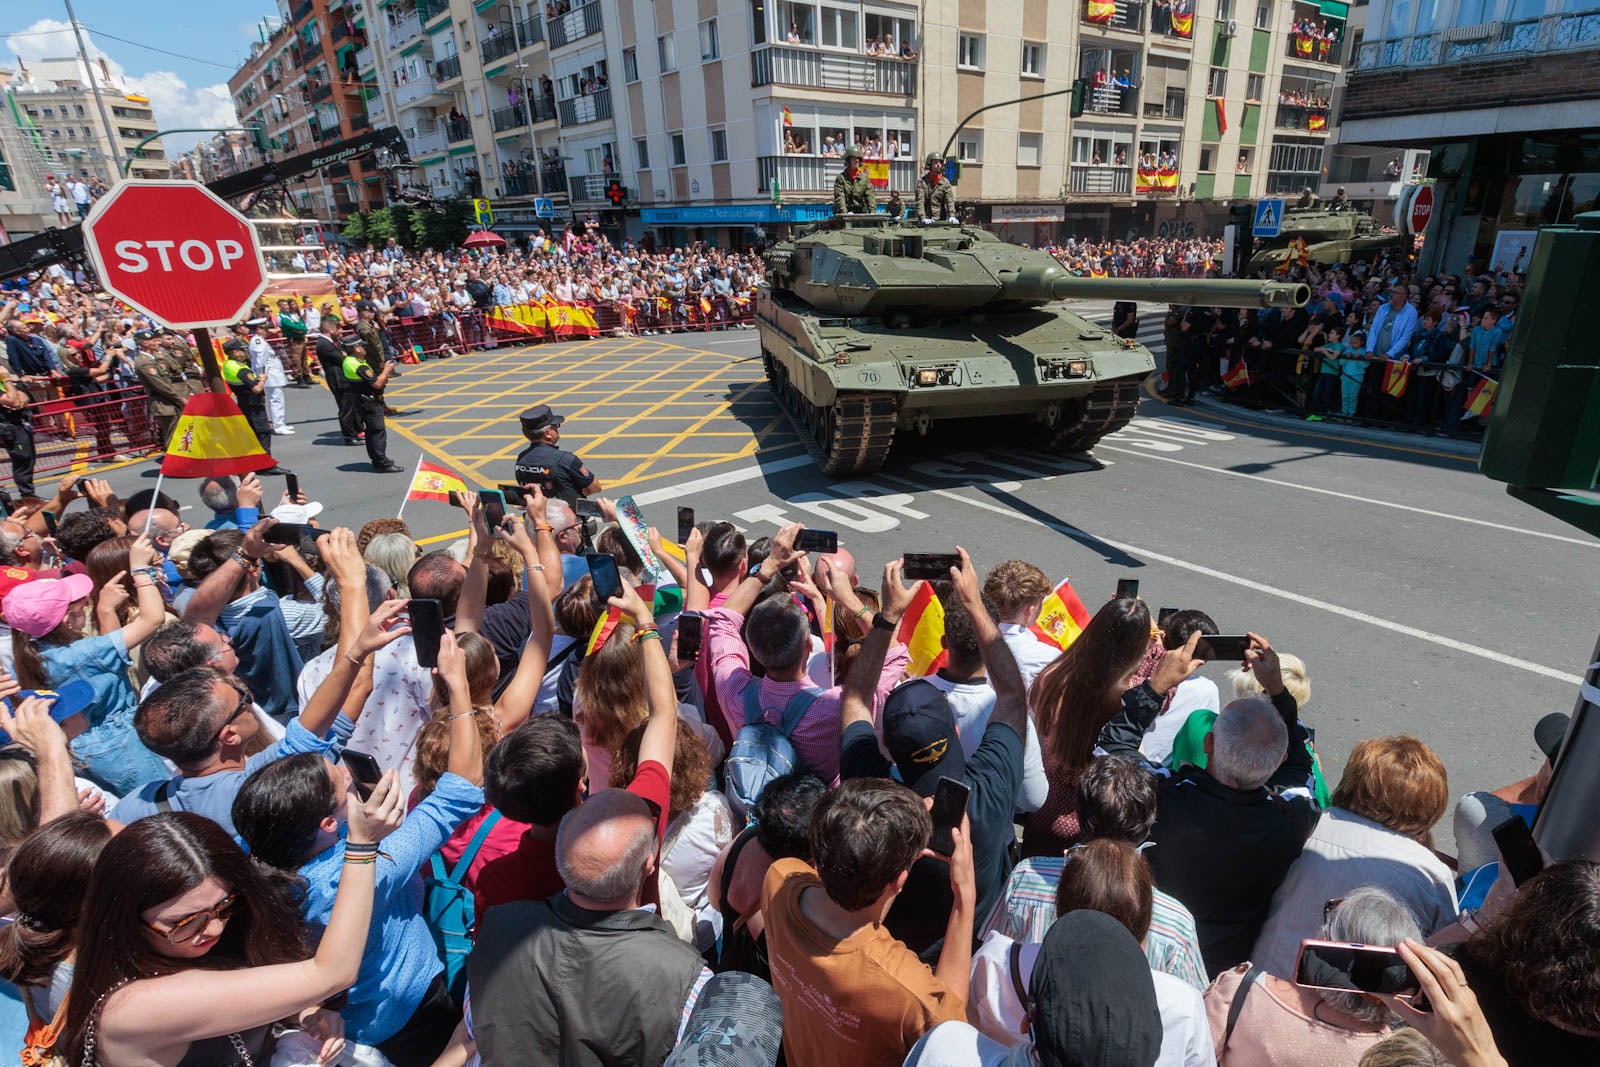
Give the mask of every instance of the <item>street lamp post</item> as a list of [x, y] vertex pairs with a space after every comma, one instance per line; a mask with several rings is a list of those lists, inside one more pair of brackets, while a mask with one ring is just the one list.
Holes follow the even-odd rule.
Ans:
[[[87, 74], [91, 90], [108, 137], [113, 165], [118, 153], [118, 142], [116, 130], [112, 123], [94, 73], [93, 61], [86, 50], [80, 26], [76, 19], [70, 0], [63, 0]], [[114, 183], [117, 176], [114, 170], [111, 176]], [[138, 147], [142, 148], [148, 139]]]

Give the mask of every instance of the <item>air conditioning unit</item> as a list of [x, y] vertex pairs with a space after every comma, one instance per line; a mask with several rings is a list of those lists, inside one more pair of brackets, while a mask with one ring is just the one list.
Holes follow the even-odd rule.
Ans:
[[1232, 38], [1237, 36], [1238, 30], [1238, 25], [1237, 21], [1229, 18], [1223, 26], [1221, 36], [1225, 38]]

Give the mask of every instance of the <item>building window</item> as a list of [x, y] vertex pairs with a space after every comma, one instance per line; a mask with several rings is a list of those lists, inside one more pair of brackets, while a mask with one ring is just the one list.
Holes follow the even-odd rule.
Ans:
[[1218, 23], [1224, 26], [1233, 18], [1233, 0], [1218, 0], [1217, 7], [1217, 19]]
[[959, 39], [959, 49], [958, 64], [963, 67], [981, 69], [983, 65], [984, 47], [984, 38], [980, 35], [960, 34]]
[[981, 163], [981, 147], [982, 131], [964, 131], [957, 141], [958, 159], [963, 162], [974, 163]]
[[718, 35], [717, 20], [713, 18], [700, 23], [698, 29], [701, 58], [703, 62], [715, 60], [720, 57], [720, 48]]
[[683, 133], [677, 132], [669, 135], [671, 151], [671, 162], [673, 166], [686, 166], [686, 157], [685, 138]]
[[1036, 167], [1040, 165], [1040, 154], [1042, 143], [1042, 134], [1037, 132], [1021, 132], [1018, 136], [1017, 167]]
[[1044, 73], [1045, 44], [1040, 43], [1024, 41], [1022, 45], [1021, 64], [1021, 74], [1026, 77], [1043, 77]]
[[856, 10], [824, 6], [820, 10], [819, 24], [821, 32], [821, 44], [830, 47], [848, 48], [853, 50], [861, 47], [859, 32], [858, 15]]
[[674, 36], [670, 33], [657, 37], [659, 71], [663, 74], [677, 70], [677, 65]]
[[1252, 170], [1252, 148], [1241, 148], [1239, 151], [1236, 166], [1236, 173], [1243, 174], [1249, 174]]
[[1247, 79], [1246, 100], [1256, 102], [1261, 100], [1264, 89], [1265, 76], [1261, 74], [1248, 74]]
[[648, 142], [646, 138], [640, 138], [635, 140], [636, 162], [638, 170], [646, 170], [650, 169]]
[[627, 48], [622, 51], [622, 58], [625, 81], [629, 84], [640, 81], [636, 48]]
[[1186, 97], [1185, 89], [1168, 86], [1165, 93], [1164, 109], [1163, 116], [1168, 119], [1180, 119], [1184, 116]]
[[1217, 98], [1225, 98], [1227, 94], [1228, 71], [1224, 68], [1211, 68], [1208, 86], [1208, 95]]
[[1260, 29], [1269, 29], [1271, 24], [1271, 0], [1259, 0], [1256, 11], [1255, 26]]
[[1214, 171], [1214, 162], [1218, 147], [1214, 145], [1201, 145], [1198, 170], [1203, 173], [1209, 173]]
[[728, 158], [727, 136], [725, 129], [712, 129], [709, 135], [710, 157], [712, 162], [726, 162]]

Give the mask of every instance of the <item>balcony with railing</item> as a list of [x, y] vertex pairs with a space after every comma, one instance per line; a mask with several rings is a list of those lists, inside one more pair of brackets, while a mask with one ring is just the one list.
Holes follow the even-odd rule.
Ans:
[[612, 118], [612, 106], [608, 89], [599, 89], [591, 93], [557, 102], [557, 113], [561, 126], [565, 127]]
[[1118, 30], [1137, 33], [1142, 32], [1144, 24], [1144, 0], [1084, 0], [1083, 19], [1085, 23], [1105, 29]]
[[556, 102], [553, 97], [531, 95], [526, 98], [526, 105], [531, 112], [534, 123], [553, 121], [558, 118]]
[[598, 0], [593, 0], [575, 8], [547, 24], [549, 47], [558, 48], [601, 31], [603, 27], [602, 16]]
[[1096, 86], [1092, 83], [1092, 79], [1084, 104], [1085, 114], [1134, 117], [1137, 113], [1139, 91], [1137, 87], [1124, 87], [1111, 83]]
[[[831, 192], [834, 180], [843, 170], [844, 161], [840, 158], [804, 155], [758, 156], [759, 182], [757, 192], [769, 192], [774, 177], [785, 192]], [[887, 197], [889, 190], [893, 189], [908, 193], [915, 189], [919, 174], [916, 162], [910, 159], [889, 161], [889, 187], [880, 191], [880, 196]]]
[[330, 19], [331, 25], [331, 37], [335, 45], [351, 37], [351, 30], [348, 22], [340, 17], [335, 16]]
[[420, 76], [409, 79], [404, 83], [396, 87], [393, 92], [396, 107], [400, 109], [418, 105], [427, 100], [445, 95], [434, 78], [430, 76]]
[[358, 133], [372, 128], [374, 124], [371, 115], [364, 111], [358, 111], [350, 116], [350, 125], [353, 133]]
[[1081, 196], [1127, 195], [1132, 192], [1133, 167], [1126, 165], [1078, 164], [1071, 164], [1069, 179], [1069, 194]]
[[459, 55], [452, 55], [436, 61], [434, 67], [435, 78], [440, 84], [462, 77], [461, 59]]
[[556, 194], [567, 190], [568, 186], [567, 176], [564, 163], [540, 167], [540, 179], [542, 187], [548, 194]]
[[480, 43], [481, 62], [486, 66], [516, 51], [518, 47], [514, 32], [507, 30], [503, 32], [495, 26], [493, 35], [485, 35]]
[[307, 81], [308, 101], [313, 105], [331, 99], [333, 92], [333, 88], [328, 82], [317, 80], [319, 81]]
[[303, 0], [291, 6], [291, 21], [297, 25], [312, 14], [313, 6], [312, 0]]
[[394, 23], [388, 27], [387, 42], [391, 49], [398, 50], [422, 36], [422, 22], [415, 9], [398, 17]]
[[491, 123], [494, 132], [499, 133], [520, 128], [527, 125], [527, 113], [523, 104], [519, 103], [496, 109], [491, 112]]
[[472, 140], [472, 134], [470, 121], [463, 117], [459, 118], [448, 119], [444, 125], [448, 143], [453, 144]]
[[775, 85], [909, 96], [916, 92], [917, 65], [915, 61], [785, 45], [762, 45], [751, 49], [752, 86]]
[[370, 44], [356, 50], [356, 70], [372, 70], [375, 65], [375, 50]]
[[514, 196], [527, 196], [538, 195], [540, 191], [538, 185], [535, 174], [529, 171], [521, 173], [503, 173], [500, 178], [502, 194], [509, 197]]
[[448, 12], [449, 4], [444, 0], [418, 0], [416, 8], [420, 21], [425, 25], [432, 21], [437, 17]]
[[1343, 39], [1334, 39], [1333, 35], [1322, 36], [1315, 34], [1291, 32], [1285, 42], [1285, 56], [1292, 60], [1305, 63], [1326, 64], [1334, 67], [1339, 63], [1343, 52]]
[[1169, 3], [1152, 4], [1150, 16], [1150, 33], [1154, 35], [1182, 41], [1192, 41], [1195, 22], [1194, 3], [1186, 3], [1187, 13], [1174, 14], [1174, 5]]
[[443, 153], [447, 147], [446, 133], [444, 126], [435, 126], [431, 128], [418, 128], [415, 134], [406, 138], [411, 155], [415, 159]]
[[1462, 27], [1362, 43], [1355, 60], [1357, 70], [1431, 66], [1490, 56], [1514, 56], [1600, 47], [1600, 8]]
[[573, 203], [588, 202], [599, 202], [605, 200], [605, 189], [615, 177], [614, 175], [572, 175], [567, 184], [570, 198]]
[[517, 31], [519, 47], [526, 48], [545, 41], [544, 22], [538, 15], [532, 15], [518, 23]]

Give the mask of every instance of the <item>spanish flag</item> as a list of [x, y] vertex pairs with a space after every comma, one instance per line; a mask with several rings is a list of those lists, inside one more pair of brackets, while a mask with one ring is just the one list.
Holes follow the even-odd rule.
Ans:
[[1087, 0], [1086, 20], [1091, 23], [1101, 24], [1110, 22], [1115, 15], [1116, 11], [1115, 3], [1111, 0]]
[[1228, 124], [1226, 112], [1225, 100], [1222, 96], [1215, 99], [1215, 109], [1218, 128], [1220, 133], [1226, 133], [1228, 129]]
[[1396, 361], [1386, 363], [1383, 375], [1382, 386], [1382, 391], [1389, 396], [1397, 398], [1403, 396], [1408, 385], [1411, 372], [1411, 367], [1409, 363]]
[[782, 106], [782, 117], [783, 125], [788, 126], [793, 126], [793, 116], [788, 106]]
[[888, 188], [890, 180], [890, 164], [888, 160], [866, 160], [864, 168], [871, 186], [875, 188]]
[[1308, 117], [1308, 129], [1311, 131], [1320, 131], [1326, 129], [1326, 115], [1322, 114], [1313, 114]]
[[707, 298], [703, 296], [699, 298], [699, 305], [703, 313], [708, 316], [712, 313], [712, 302]]
[[907, 676], [922, 677], [932, 673], [942, 666], [946, 656], [942, 644], [944, 632], [944, 610], [930, 583], [924, 581], [918, 586], [910, 606], [901, 620], [896, 635], [898, 641], [907, 645], [910, 661], [907, 667]]
[[450, 492], [466, 494], [470, 491], [462, 478], [449, 468], [424, 460], [419, 463], [405, 500], [429, 500], [450, 504]]
[[1241, 358], [1237, 360], [1221, 380], [1228, 389], [1237, 389], [1247, 387], [1253, 383], [1253, 376], [1245, 360]]
[[190, 396], [176, 424], [161, 467], [162, 477], [199, 478], [241, 474], [275, 467], [275, 460], [265, 452], [231, 395], [208, 391]]
[[579, 336], [588, 338], [598, 336], [599, 330], [592, 309], [582, 305], [555, 305], [544, 310], [552, 333], [558, 337], [568, 337]]
[[510, 306], [496, 306], [487, 313], [486, 322], [490, 327], [507, 332], [529, 335], [543, 335], [549, 323], [548, 313], [545, 308], [535, 304], [521, 304]]
[[[592, 654], [605, 644], [617, 627], [621, 619], [621, 609], [608, 605], [606, 613], [596, 622], [585, 650], [585, 656]], [[653, 586], [646, 584], [635, 588], [642, 600], [653, 603], [655, 595]]]
[[1312, 37], [1304, 35], [1295, 35], [1295, 46], [1296, 50], [1300, 55], [1309, 56], [1313, 54], [1315, 43]]
[[1073, 589], [1069, 578], [1063, 580], [1042, 603], [1040, 612], [1034, 625], [1029, 630], [1042, 641], [1055, 645], [1064, 650], [1079, 636], [1089, 623], [1091, 616]]
[[1491, 411], [1494, 398], [1498, 388], [1498, 383], [1492, 379], [1482, 378], [1471, 391], [1467, 399], [1464, 410], [1467, 415], [1479, 417], [1488, 415]]
[[1188, 38], [1192, 37], [1194, 15], [1192, 9], [1186, 12], [1180, 13], [1174, 8], [1171, 18], [1173, 32], [1177, 37]]

